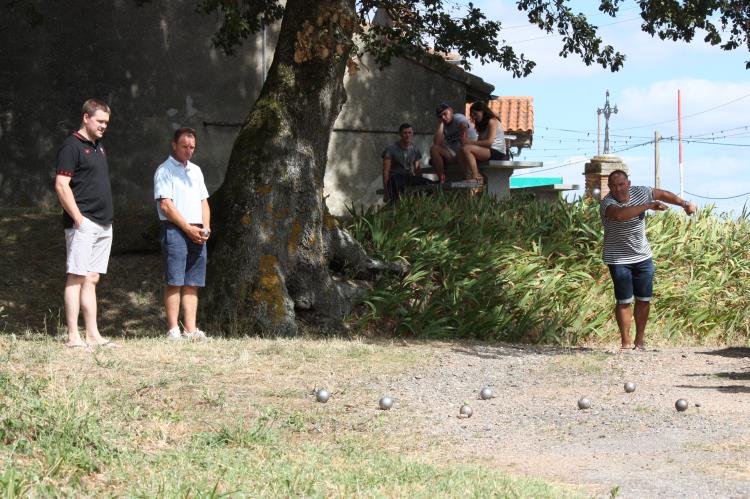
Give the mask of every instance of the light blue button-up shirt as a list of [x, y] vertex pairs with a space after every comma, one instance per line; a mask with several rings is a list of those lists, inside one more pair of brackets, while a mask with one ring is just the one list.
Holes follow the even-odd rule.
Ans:
[[172, 200], [178, 211], [189, 224], [202, 224], [202, 200], [209, 198], [201, 170], [196, 164], [188, 161], [187, 165], [182, 164], [170, 155], [167, 160], [158, 167], [154, 176], [154, 196], [159, 217], [163, 222], [168, 220], [159, 205], [158, 200], [168, 198]]

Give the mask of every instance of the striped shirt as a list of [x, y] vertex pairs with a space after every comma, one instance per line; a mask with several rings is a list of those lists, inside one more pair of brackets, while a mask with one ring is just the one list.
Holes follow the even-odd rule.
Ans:
[[624, 207], [647, 204], [653, 202], [653, 188], [645, 186], [631, 186], [629, 192], [629, 200], [626, 204], [618, 202], [610, 192], [600, 203], [600, 214], [604, 228], [604, 236], [603, 259], [605, 264], [624, 264], [637, 263], [652, 257], [652, 252], [646, 237], [645, 212], [640, 215], [629, 220], [621, 221], [609, 219], [605, 216], [606, 209], [612, 205]]

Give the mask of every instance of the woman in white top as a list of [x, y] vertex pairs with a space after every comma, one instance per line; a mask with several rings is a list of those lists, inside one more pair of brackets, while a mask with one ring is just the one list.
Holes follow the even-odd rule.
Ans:
[[467, 179], [475, 179], [482, 182], [483, 178], [478, 172], [477, 161], [484, 162], [491, 160], [507, 160], [503, 126], [498, 116], [483, 102], [477, 100], [470, 108], [470, 114], [479, 136], [476, 140], [464, 140], [462, 148], [462, 164]]

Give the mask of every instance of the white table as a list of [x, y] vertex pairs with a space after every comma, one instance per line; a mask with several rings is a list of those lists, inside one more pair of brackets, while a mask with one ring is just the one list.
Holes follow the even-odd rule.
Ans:
[[510, 178], [515, 169], [534, 168], [538, 168], [543, 166], [543, 162], [529, 161], [494, 160], [477, 166], [487, 179], [486, 189], [489, 194], [499, 199], [504, 199], [510, 197]]

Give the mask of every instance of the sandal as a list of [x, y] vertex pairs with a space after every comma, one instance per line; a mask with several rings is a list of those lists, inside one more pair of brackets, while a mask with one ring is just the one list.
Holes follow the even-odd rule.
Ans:
[[470, 190], [471, 195], [474, 196], [481, 194], [484, 189], [484, 178], [480, 176], [474, 179], [473, 179], [479, 186]]

